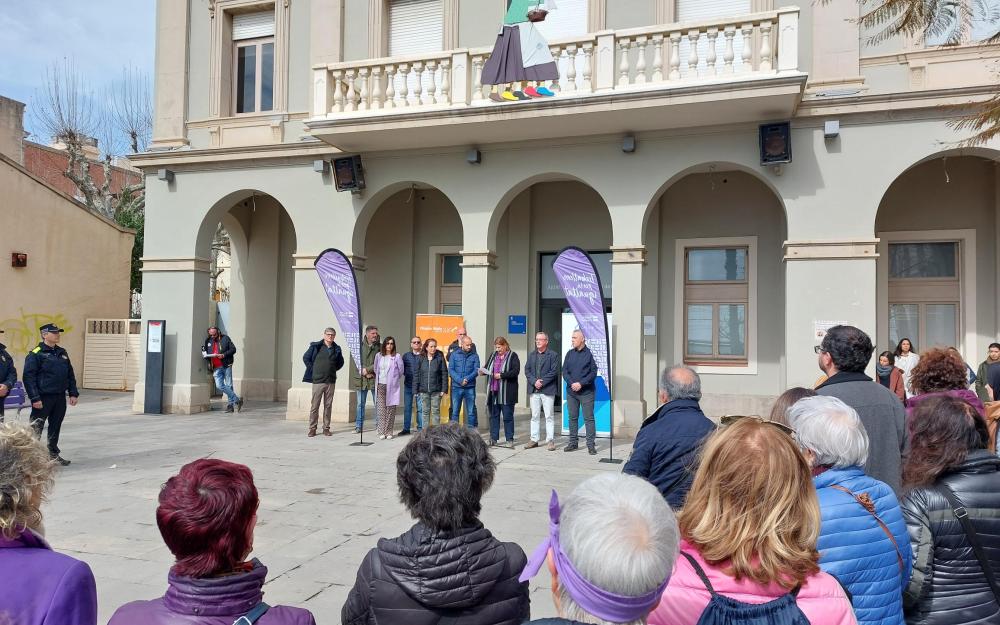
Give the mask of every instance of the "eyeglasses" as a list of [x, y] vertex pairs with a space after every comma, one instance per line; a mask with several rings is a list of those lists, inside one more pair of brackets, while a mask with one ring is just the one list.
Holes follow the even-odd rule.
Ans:
[[823, 350], [821, 345], [817, 345], [815, 346], [814, 347], [814, 351], [816, 354], [825, 353], [827, 353]]
[[742, 419], [751, 419], [761, 423], [771, 425], [779, 429], [790, 436], [794, 437], [795, 432], [794, 429], [784, 424], [756, 415], [728, 415], [721, 417], [720, 422], [722, 426], [728, 426]]
[[411, 344], [416, 345], [418, 345], [422, 343], [418, 340], [413, 340], [415, 341], [411, 341]]

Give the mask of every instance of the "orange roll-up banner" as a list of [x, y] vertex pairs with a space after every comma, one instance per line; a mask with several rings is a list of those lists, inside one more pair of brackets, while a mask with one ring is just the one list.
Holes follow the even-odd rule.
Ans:
[[[447, 357], [448, 346], [455, 340], [459, 328], [464, 327], [465, 323], [464, 316], [460, 315], [417, 314], [415, 320], [416, 334], [424, 341], [433, 338], [437, 341], [439, 350]], [[449, 419], [450, 405], [450, 392], [446, 392], [441, 401], [441, 418], [440, 423], [447, 423]], [[464, 424], [465, 420], [464, 409], [459, 420]]]

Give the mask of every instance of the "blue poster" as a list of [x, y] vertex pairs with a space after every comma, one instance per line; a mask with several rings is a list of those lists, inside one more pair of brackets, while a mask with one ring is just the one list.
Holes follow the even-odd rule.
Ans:
[[[602, 375], [598, 375], [595, 385], [596, 389], [595, 406], [594, 410], [596, 431], [598, 437], [610, 438], [612, 407], [609, 385]], [[561, 361], [572, 347], [571, 338], [572, 332], [578, 328], [575, 315], [571, 313], [562, 313]], [[569, 432], [569, 419], [568, 406], [566, 400], [569, 390], [565, 380], [561, 379], [562, 389], [562, 423], [561, 430], [564, 436]], [[585, 424], [581, 415], [579, 425], [579, 432], [581, 436], [585, 436]], [[606, 314], [608, 327], [612, 328], [612, 314]], [[608, 349], [608, 360], [612, 360], [611, 346], [609, 342]]]
[[513, 335], [526, 335], [526, 330], [527, 319], [526, 315], [508, 315], [508, 334]]

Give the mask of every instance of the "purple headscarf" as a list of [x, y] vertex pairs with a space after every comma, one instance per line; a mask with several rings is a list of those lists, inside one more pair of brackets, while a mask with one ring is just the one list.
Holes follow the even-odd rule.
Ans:
[[560, 507], [557, 492], [553, 490], [549, 505], [549, 536], [534, 551], [519, 579], [522, 583], [537, 575], [546, 558], [548, 551], [552, 550], [560, 584], [574, 601], [585, 611], [604, 620], [618, 623], [632, 621], [645, 616], [657, 605], [669, 581], [669, 574], [659, 587], [645, 594], [637, 596], [620, 595], [598, 587], [583, 577], [575, 568], [562, 549], [559, 540]]

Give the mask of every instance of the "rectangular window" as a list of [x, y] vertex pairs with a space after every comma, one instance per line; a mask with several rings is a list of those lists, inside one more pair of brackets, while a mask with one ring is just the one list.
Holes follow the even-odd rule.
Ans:
[[[752, 13], [751, 0], [677, 0], [675, 22], [700, 22], [717, 19], [731, 18]], [[686, 36], [681, 39], [679, 50], [679, 70], [684, 78], [696, 76], [689, 76], [690, 42]], [[698, 40], [696, 49], [699, 62], [697, 66], [698, 73], [706, 71], [709, 48], [708, 37], [703, 35]], [[738, 28], [733, 39], [734, 51], [733, 65], [736, 71], [740, 71], [743, 62], [742, 55], [744, 44], [742, 33]], [[726, 39], [721, 33], [716, 40], [716, 57], [720, 65], [726, 51]]]
[[462, 285], [462, 266], [461, 268], [462, 259], [461, 255], [442, 255], [442, 285]]
[[[933, 18], [934, 24], [925, 34], [925, 46], [929, 47], [936, 46], [977, 43], [985, 41], [996, 34], [1000, 28], [1000, 0], [975, 0], [974, 2], [936, 3], [937, 15]], [[961, 26], [965, 22], [964, 33]]]
[[437, 308], [438, 312], [444, 314], [461, 314], [462, 307], [463, 257], [459, 254], [448, 253], [436, 255], [437, 259], [435, 273]]
[[748, 326], [749, 288], [748, 269], [749, 247], [700, 247], [684, 249], [684, 306], [685, 310], [684, 329], [684, 361], [691, 364], [745, 364], [748, 359]]
[[255, 13], [237, 14], [233, 16], [232, 37], [234, 44], [234, 114], [256, 113], [273, 110], [274, 64], [274, 10]]
[[443, 49], [444, 27], [444, 9], [442, 0], [390, 0], [388, 8], [388, 56], [400, 56], [417, 55], [438, 52]]
[[889, 276], [889, 341], [894, 347], [902, 337], [911, 339], [919, 351], [934, 346], [958, 346], [960, 322], [961, 282], [959, 257], [960, 245], [958, 241], [895, 242], [888, 245]]

